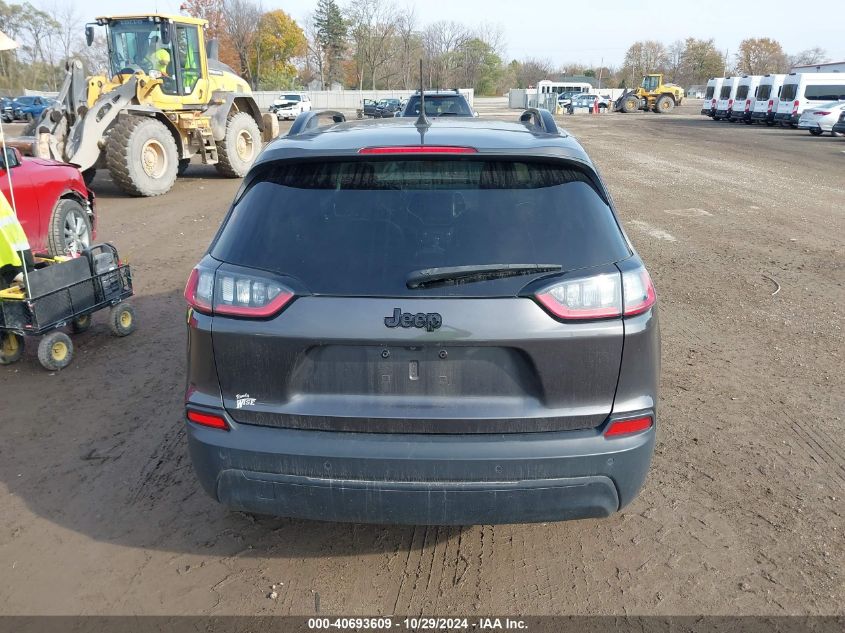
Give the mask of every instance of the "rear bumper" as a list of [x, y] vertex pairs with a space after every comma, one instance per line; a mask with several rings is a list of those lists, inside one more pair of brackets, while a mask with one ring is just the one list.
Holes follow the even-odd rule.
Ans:
[[792, 124], [797, 125], [801, 115], [793, 115], [790, 113], [775, 113], [773, 120], [779, 122]]
[[832, 132], [837, 133], [845, 133], [845, 122], [838, 122], [832, 126]]
[[708, 108], [702, 108], [700, 114], [701, 112], [701, 115], [709, 116], [713, 116], [715, 110], [711, 108], [707, 107]]
[[751, 120], [751, 112], [746, 112], [744, 111], [740, 112], [734, 111], [730, 111], [730, 118], [734, 120], [741, 121]]
[[726, 110], [716, 109], [714, 112], [715, 116], [721, 118], [727, 118], [729, 115], [730, 111]]
[[751, 112], [751, 119], [755, 121], [770, 121], [774, 120], [774, 114], [770, 112]]
[[215, 499], [234, 510], [329, 521], [429, 525], [458, 525], [537, 522], [608, 516], [633, 501], [645, 479], [654, 449], [655, 427], [636, 435], [606, 439], [600, 429], [541, 433], [474, 435], [425, 435], [350, 433], [269, 428], [238, 424], [229, 418], [231, 431], [221, 431], [187, 423], [190, 450], [194, 467], [204, 489]]

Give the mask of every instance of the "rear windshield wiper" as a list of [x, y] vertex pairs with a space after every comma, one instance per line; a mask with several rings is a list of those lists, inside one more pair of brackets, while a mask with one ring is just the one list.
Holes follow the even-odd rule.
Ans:
[[488, 264], [486, 265], [476, 265], [430, 268], [411, 272], [406, 279], [406, 286], [410, 289], [429, 287], [439, 285], [445, 285], [483, 281], [508, 277], [560, 271], [563, 266], [555, 264]]

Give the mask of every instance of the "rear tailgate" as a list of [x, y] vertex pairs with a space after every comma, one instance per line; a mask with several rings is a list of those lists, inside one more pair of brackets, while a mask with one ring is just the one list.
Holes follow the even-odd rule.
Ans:
[[[358, 299], [303, 296], [273, 320], [245, 325], [236, 319], [215, 318], [213, 343], [224, 404], [236, 422], [293, 428], [422, 433], [492, 433], [561, 430], [594, 427], [602, 423], [611, 411], [622, 356], [623, 326], [621, 319], [579, 323], [558, 323], [531, 299]], [[397, 308], [415, 314], [440, 314], [443, 325], [434, 331], [413, 327], [386, 328], [384, 321]]]

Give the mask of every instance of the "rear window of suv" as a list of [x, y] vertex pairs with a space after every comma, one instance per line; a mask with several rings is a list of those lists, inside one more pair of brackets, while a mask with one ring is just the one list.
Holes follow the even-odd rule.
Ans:
[[[454, 95], [425, 95], [425, 107], [426, 115], [431, 117], [448, 116], [462, 116], [466, 117], [473, 116], [472, 111], [463, 95], [456, 94]], [[420, 107], [420, 96], [411, 96], [405, 110], [406, 115], [418, 115]]]
[[758, 89], [756, 97], [758, 101], [768, 100], [771, 93], [772, 85], [770, 84], [762, 84]]
[[415, 296], [426, 294], [501, 296], [515, 293], [532, 278], [514, 277], [457, 286], [409, 290], [405, 284], [410, 273], [426, 268], [494, 264], [558, 264], [565, 271], [615, 262], [631, 255], [611, 210], [585, 172], [564, 164], [492, 160], [402, 160], [327, 162], [280, 162], [267, 164], [237, 202], [210, 252], [217, 260], [294, 277], [315, 294], [351, 296]]
[[790, 101], [795, 99], [797, 92], [798, 84], [792, 83], [790, 84], [786, 84], [783, 86], [780, 99], [783, 101]]

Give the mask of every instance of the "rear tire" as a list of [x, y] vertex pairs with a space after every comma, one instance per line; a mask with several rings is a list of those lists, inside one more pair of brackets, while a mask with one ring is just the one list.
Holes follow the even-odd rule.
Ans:
[[176, 179], [178, 168], [178, 152], [175, 140], [163, 123], [151, 117], [124, 115], [119, 117], [109, 134], [106, 144], [106, 164], [113, 179], [120, 189], [132, 196], [157, 196], [170, 191]]
[[17, 362], [22, 356], [24, 352], [24, 337], [20, 335], [12, 333], [2, 333], [0, 336], [0, 365], [8, 365]]
[[661, 95], [657, 100], [655, 107], [655, 112], [663, 114], [668, 113], [675, 109], [675, 102], [672, 96], [668, 95]]
[[822, 131], [821, 129], [809, 129], [809, 133], [814, 136], [821, 136], [823, 132]]
[[61, 199], [56, 206], [51, 216], [48, 237], [48, 250], [53, 256], [78, 254], [91, 245], [92, 228], [86, 211], [78, 201], [73, 199]]
[[49, 371], [58, 371], [68, 366], [72, 360], [73, 356], [73, 345], [69, 336], [63, 332], [59, 331], [54, 331], [42, 337], [38, 347], [38, 359], [42, 366]]
[[261, 136], [259, 128], [252, 116], [245, 112], [239, 112], [230, 115], [227, 121], [226, 132], [224, 140], [217, 143], [219, 161], [216, 165], [217, 172], [225, 176], [235, 178], [244, 176], [255, 161], [261, 148]]

